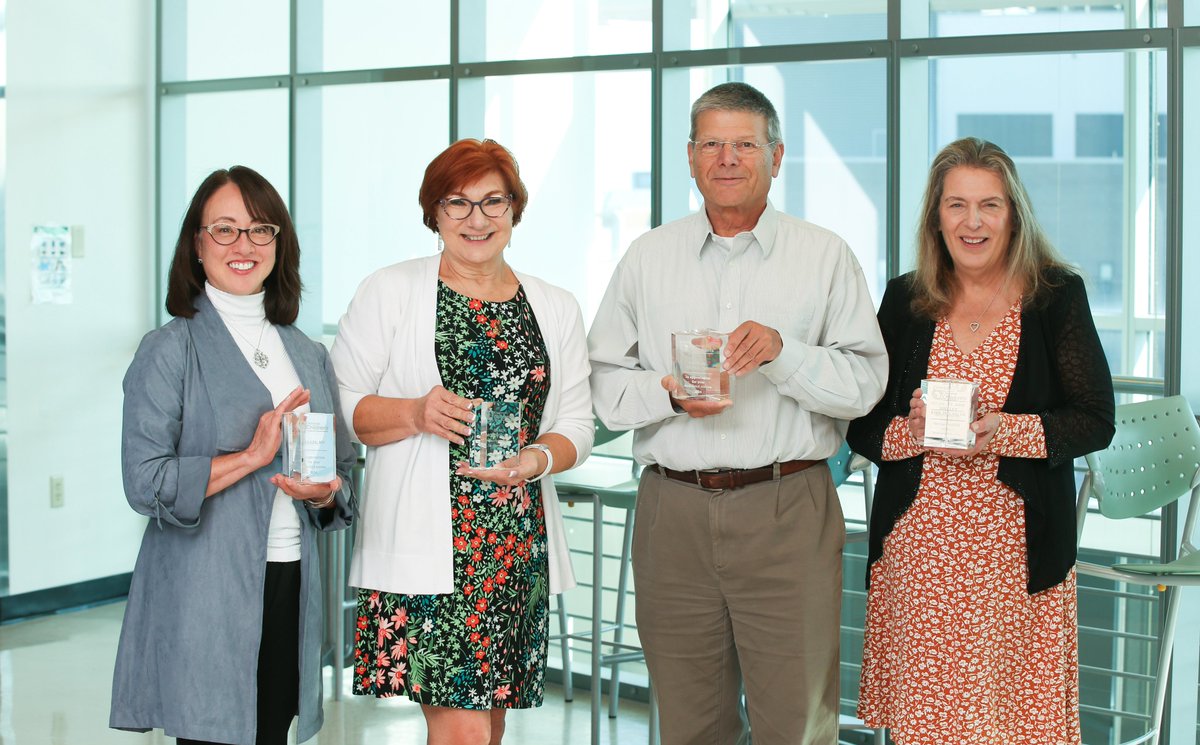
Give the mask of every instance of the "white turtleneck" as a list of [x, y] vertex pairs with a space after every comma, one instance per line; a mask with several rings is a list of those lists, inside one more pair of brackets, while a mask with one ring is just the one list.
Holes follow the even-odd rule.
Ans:
[[[277, 329], [265, 319], [264, 292], [251, 295], [234, 295], [218, 289], [206, 282], [205, 291], [250, 367], [270, 393], [273, 405], [277, 405], [301, 383], [284, 347]], [[280, 490], [276, 490], [268, 535], [267, 558], [269, 562], [300, 561], [300, 523], [292, 498]], [[269, 360], [267, 367], [261, 367], [253, 361], [256, 351], [261, 351]], [[309, 411], [306, 403], [296, 411]]]

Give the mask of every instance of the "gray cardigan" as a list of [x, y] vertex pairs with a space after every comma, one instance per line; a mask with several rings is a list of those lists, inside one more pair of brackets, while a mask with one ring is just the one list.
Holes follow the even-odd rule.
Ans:
[[[255, 375], [207, 297], [200, 294], [193, 319], [176, 318], [143, 338], [124, 380], [122, 465], [126, 497], [134, 510], [150, 518], [137, 559], [120, 638], [113, 681], [110, 727], [138, 732], [161, 727], [168, 736], [250, 745], [255, 742], [257, 668], [267, 536], [275, 489], [267, 480], [281, 469], [281, 458], [205, 500], [212, 457], [246, 449], [262, 414], [272, 408], [271, 395]], [[299, 742], [314, 736], [323, 722], [320, 651], [322, 639], [321, 583], [314, 531], [340, 529], [350, 524], [355, 502], [349, 473], [356, 456], [340, 417], [337, 422], [338, 473], [344, 483], [334, 505], [321, 511], [295, 502], [301, 523], [301, 592]], [[311, 391], [312, 412], [338, 412], [337, 383], [325, 349], [290, 325], [277, 329], [302, 384]]]

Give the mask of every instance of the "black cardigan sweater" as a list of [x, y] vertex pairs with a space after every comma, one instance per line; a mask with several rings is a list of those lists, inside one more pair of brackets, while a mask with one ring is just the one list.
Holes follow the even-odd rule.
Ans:
[[[1114, 433], [1115, 406], [1111, 376], [1090, 311], [1082, 278], [1058, 269], [1047, 275], [1054, 288], [1044, 291], [1045, 301], [1024, 306], [1017, 362], [1003, 412], [1015, 414], [1038, 414], [1042, 420], [1048, 456], [1044, 459], [999, 457], [998, 479], [1021, 496], [1025, 507], [1029, 594], [1039, 592], [1063, 581], [1076, 559], [1076, 531], [1074, 458], [1106, 448]], [[868, 583], [871, 565], [881, 556], [884, 539], [915, 498], [920, 483], [924, 454], [898, 461], [881, 461], [884, 432], [895, 417], [907, 417], [911, 395], [926, 375], [935, 325], [933, 320], [912, 313], [911, 273], [889, 281], [878, 315], [889, 358], [889, 378], [884, 397], [869, 414], [850, 423], [847, 439], [852, 449], [880, 466], [869, 530]]]

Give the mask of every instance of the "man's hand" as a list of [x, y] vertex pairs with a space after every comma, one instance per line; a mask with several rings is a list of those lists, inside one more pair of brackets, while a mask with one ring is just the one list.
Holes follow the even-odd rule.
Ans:
[[669, 393], [673, 406], [681, 409], [693, 418], [698, 418], [720, 414], [733, 403], [732, 398], [718, 401], [698, 399], [677, 398], [678, 386], [673, 376], [667, 375], [661, 379], [661, 385]]
[[755, 370], [760, 366], [776, 359], [782, 350], [783, 343], [780, 334], [774, 329], [753, 321], [745, 321], [730, 333], [723, 366], [725, 370], [739, 377]]

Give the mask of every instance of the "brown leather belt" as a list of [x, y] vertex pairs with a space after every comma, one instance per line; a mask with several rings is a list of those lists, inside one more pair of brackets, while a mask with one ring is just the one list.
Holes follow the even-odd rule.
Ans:
[[671, 479], [699, 486], [706, 489], [721, 490], [735, 489], [764, 481], [773, 480], [802, 471], [824, 461], [799, 459], [751, 469], [724, 469], [679, 471], [662, 467], [656, 464], [647, 467], [653, 471]]

